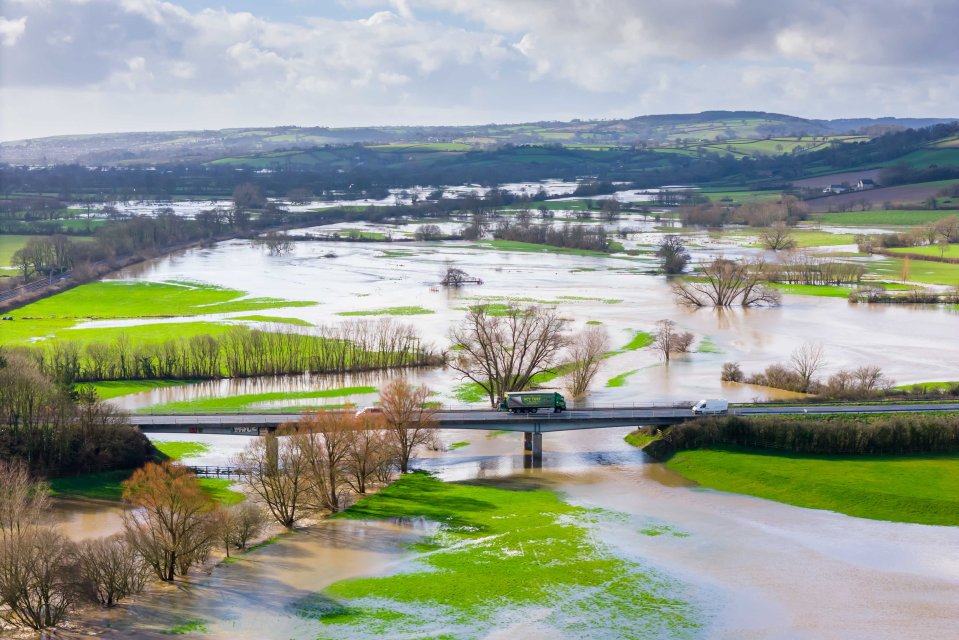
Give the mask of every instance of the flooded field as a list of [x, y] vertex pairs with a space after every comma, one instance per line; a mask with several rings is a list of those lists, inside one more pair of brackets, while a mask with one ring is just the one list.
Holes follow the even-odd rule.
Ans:
[[[239, 240], [167, 256], [116, 273], [114, 280], [197, 281], [245, 291], [251, 296], [316, 301], [317, 306], [278, 307], [265, 314], [320, 325], [385, 314], [410, 324], [439, 351], [449, 347], [448, 331], [474, 303], [537, 303], [557, 306], [576, 331], [596, 322], [607, 328], [615, 354], [606, 359], [585, 404], [636, 404], [718, 397], [739, 401], [787, 396], [778, 390], [719, 382], [721, 363], [737, 360], [748, 373], [785, 360], [798, 344], [822, 343], [828, 354], [828, 370], [876, 363], [898, 383], [957, 378], [959, 314], [944, 307], [853, 305], [843, 299], [787, 295], [779, 309], [695, 309], [678, 306], [650, 254], [602, 256], [502, 250], [458, 242], [297, 242], [292, 253], [274, 257], [248, 242]], [[441, 450], [425, 452], [417, 464], [447, 481], [480, 481], [497, 488], [548, 488], [570, 503], [605, 513], [589, 535], [596, 548], [653, 576], [691, 606], [697, 626], [664, 632], [665, 637], [728, 638], [947, 638], [959, 625], [959, 562], [946, 551], [959, 548], [959, 529], [872, 521], [699, 489], [622, 441], [629, 428], [547, 434], [543, 470], [524, 470], [519, 434], [444, 431]], [[175, 587], [159, 586], [111, 612], [91, 612], [83, 622], [100, 637], [163, 637], [184, 628], [203, 638], [333, 638], [324, 623], [298, 614], [298, 603], [349, 577], [395, 575], [422, 566], [409, 545], [429, 534], [434, 525], [416, 520], [399, 522], [330, 521], [286, 537], [237, 561], [194, 576]], [[336, 376], [296, 376], [208, 381], [160, 388], [112, 400], [131, 412], [202, 399], [327, 390], [362, 389], [327, 401], [367, 406], [394, 373], [362, 373]], [[560, 603], [544, 602], [541, 607], [504, 613], [491, 631], [451, 629], [453, 637], [558, 637], [553, 624]], [[120, 529], [120, 509], [113, 504], [68, 502], [56, 507], [55, 517], [72, 539], [100, 535]], [[694, 350], [665, 365], [652, 350], [626, 348], [637, 332], [649, 332], [666, 317], [697, 336]], [[244, 436], [176, 435], [157, 439], [202, 441], [209, 448], [189, 463], [200, 465], [225, 465], [249, 440]], [[428, 384], [443, 405], [464, 405], [455, 373], [436, 368], [406, 372], [414, 382]], [[701, 233], [690, 237], [695, 257], [759, 253], [736, 239]], [[437, 285], [448, 263], [483, 279], [483, 285], [448, 291]], [[647, 225], [626, 246], [637, 247], [662, 235], [655, 222], [636, 219], [630, 224]], [[100, 320], [82, 327], [177, 322], [175, 318]], [[254, 324], [286, 331], [302, 330], [298, 325], [262, 320]], [[224, 322], [249, 312], [188, 318]], [[286, 401], [272, 400], [255, 405], [260, 409], [282, 408]], [[579, 637], [610, 637], [586, 630]], [[596, 615], [615, 615], [601, 606]]]

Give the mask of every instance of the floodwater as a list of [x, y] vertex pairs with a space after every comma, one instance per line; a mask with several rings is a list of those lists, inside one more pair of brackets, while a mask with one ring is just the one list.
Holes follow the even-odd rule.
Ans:
[[[645, 273], [653, 267], [649, 257], [600, 257], [482, 250], [459, 243], [354, 243], [298, 242], [290, 255], [272, 256], [242, 240], [180, 252], [124, 270], [113, 277], [156, 281], [195, 279], [264, 296], [317, 301], [318, 306], [281, 308], [257, 314], [299, 318], [318, 325], [344, 321], [342, 312], [417, 305], [433, 313], [399, 317], [439, 350], [449, 346], [448, 328], [462, 319], [464, 307], [481, 301], [534, 300], [554, 303], [577, 331], [595, 321], [607, 328], [614, 349], [626, 344], [636, 330], [649, 330], [666, 317], [697, 336], [696, 350], [665, 365], [650, 349], [625, 351], [605, 360], [586, 405], [681, 401], [713, 396], [742, 401], [779, 395], [773, 390], [719, 382], [721, 363], [735, 360], [749, 373], [786, 359], [802, 343], [822, 343], [829, 357], [826, 374], [842, 367], [876, 364], [899, 383], [959, 378], [959, 314], [940, 307], [853, 305], [842, 299], [788, 296], [777, 309], [690, 310], [676, 304], [663, 278]], [[420, 464], [448, 480], [488, 479], [504, 483], [533, 482], [558, 492], [573, 503], [621, 512], [625, 518], [597, 531], [597, 542], [685, 584], [704, 617], [703, 638], [859, 639], [948, 638], [959, 629], [959, 528], [877, 522], [696, 488], [621, 441], [628, 428], [546, 434], [543, 470], [524, 470], [520, 435], [464, 431], [442, 432], [443, 442], [470, 441], [466, 448], [424, 454]], [[320, 625], [292, 614], [296, 601], [342, 578], [402, 571], [413, 558], [406, 545], [426, 533], [422, 524], [327, 522], [260, 550], [242, 562], [216, 568], [173, 587], [159, 586], [112, 613], [94, 612], [87, 621], [100, 637], [149, 637], [189, 620], [203, 620], [208, 638], [314, 638]], [[342, 376], [299, 376], [206, 382], [157, 390], [116, 400], [133, 411], [158, 403], [228, 395], [381, 385], [394, 374], [371, 373]], [[81, 503], [57, 508], [62, 528], [75, 538], [118, 531], [121, 511], [115, 506]], [[223, 464], [250, 440], [242, 436], [177, 435], [165, 439], [195, 439], [211, 446], [195, 464]], [[414, 381], [430, 385], [442, 403], [456, 406], [454, 371], [434, 369], [407, 372]], [[483, 279], [485, 284], [449, 292], [436, 285], [449, 262]], [[703, 236], [696, 256], [744, 254], [752, 251]], [[650, 527], [668, 527], [684, 536], [641, 534]], [[250, 312], [196, 318], [218, 321]], [[622, 386], [605, 386], [615, 376], [625, 377]], [[374, 396], [357, 396], [354, 401], [364, 404]], [[104, 325], [145, 321], [100, 322]]]
[[[959, 619], [955, 606], [959, 593], [959, 528], [878, 522], [790, 506], [744, 496], [699, 489], [622, 441], [628, 428], [546, 434], [543, 470], [523, 469], [520, 435], [464, 431], [442, 431], [443, 442], [468, 441], [470, 445], [450, 452], [428, 452], [418, 463], [447, 480], [485, 479], [505, 486], [533, 484], [556, 491], [573, 504], [611, 510], [625, 515], [595, 530], [596, 541], [618, 554], [678, 581], [702, 613], [702, 638], [864, 639], [953, 638]], [[404, 547], [431, 530], [425, 523], [364, 523], [335, 521], [323, 523], [252, 554], [239, 563], [217, 567], [210, 575], [198, 574], [176, 587], [160, 586], [112, 612], [93, 611], [85, 622], [102, 638], [161, 637], [161, 632], [185, 621], [200, 620], [207, 626], [203, 638], [314, 638], [323, 626], [294, 615], [296, 603], [336, 581], [351, 577], [383, 575], [407, 569], [415, 556]], [[649, 528], [661, 528], [680, 535], [643, 535]], [[523, 637], [559, 637], [541, 630]], [[501, 630], [500, 637], [515, 637], [516, 629]]]

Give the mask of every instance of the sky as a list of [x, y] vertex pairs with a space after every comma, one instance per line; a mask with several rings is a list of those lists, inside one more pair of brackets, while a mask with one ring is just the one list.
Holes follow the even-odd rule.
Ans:
[[65, 134], [292, 125], [345, 126], [506, 123], [528, 121], [609, 118], [722, 109], [771, 111], [812, 118], [867, 117], [959, 117], [959, 2], [951, 0], [169, 0], [0, 0], [0, 141]]

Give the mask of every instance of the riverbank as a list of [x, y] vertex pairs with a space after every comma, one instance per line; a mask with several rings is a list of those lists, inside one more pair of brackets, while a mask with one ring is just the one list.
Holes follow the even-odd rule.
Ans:
[[819, 456], [779, 453], [751, 449], [717, 448], [678, 451], [666, 462], [666, 467], [706, 488], [749, 495], [801, 507], [827, 510], [867, 519], [935, 525], [959, 526], [959, 496], [954, 492], [959, 483], [959, 454], [896, 456]]

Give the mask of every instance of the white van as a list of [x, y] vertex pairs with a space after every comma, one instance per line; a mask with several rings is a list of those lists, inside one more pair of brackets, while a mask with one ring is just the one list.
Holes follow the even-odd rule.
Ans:
[[692, 406], [692, 412], [697, 415], [716, 414], [725, 414], [728, 412], [729, 402], [723, 399], [702, 399], [696, 404]]

